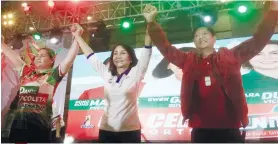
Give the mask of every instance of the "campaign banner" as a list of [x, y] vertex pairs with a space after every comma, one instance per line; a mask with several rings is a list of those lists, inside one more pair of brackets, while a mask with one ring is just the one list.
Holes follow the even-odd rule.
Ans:
[[[191, 128], [188, 128], [187, 124], [182, 125], [182, 116], [180, 110], [180, 104], [179, 97], [175, 96], [169, 96], [171, 97], [159, 98], [155, 97], [151, 98], [139, 98], [139, 115], [141, 123], [142, 129], [142, 140], [148, 141], [149, 140], [160, 140], [164, 141], [171, 140], [190, 140], [190, 136]], [[74, 118], [68, 119], [68, 123], [72, 124], [67, 127], [67, 133], [76, 138], [85, 139], [97, 139], [98, 133], [98, 127], [103, 113], [104, 103], [104, 99], [94, 99], [90, 100], [74, 100], [70, 101], [69, 108], [69, 115], [74, 116]], [[246, 139], [259, 138], [277, 137], [278, 131], [278, 112], [271, 109], [276, 105], [271, 105], [267, 107], [264, 105], [249, 105], [250, 115], [249, 119], [250, 123], [246, 129], [247, 133], [246, 134]], [[262, 111], [261, 108], [270, 113], [266, 114], [256, 114], [256, 110]]]
[[[180, 107], [180, 96], [181, 80], [183, 72], [174, 65], [168, 62], [154, 46], [149, 66], [143, 80], [140, 84], [140, 95], [138, 99], [139, 112], [139, 116], [142, 129], [142, 141], [190, 141], [190, 134], [192, 129], [188, 127], [188, 123], [182, 124], [182, 117]], [[242, 66], [241, 70], [243, 85], [248, 106], [249, 118], [250, 123], [246, 128], [246, 139], [278, 138], [278, 80], [277, 76], [278, 66], [278, 35], [277, 33], [261, 52]], [[93, 68], [84, 55], [79, 55], [76, 59], [74, 63], [71, 88], [71, 92], [69, 104], [68, 120], [66, 132], [67, 136], [71, 136], [75, 139], [82, 140], [97, 140], [101, 118], [104, 112], [105, 101], [103, 97], [104, 87], [104, 82], [100, 76]], [[251, 37], [244, 37], [242, 38], [235, 38], [231, 39], [217, 40], [215, 48], [217, 50], [222, 47], [232, 48]], [[109, 57], [111, 52], [96, 53], [97, 58], [103, 62]], [[183, 44], [174, 44], [179, 49], [184, 51], [186, 47], [194, 47], [194, 43], [185, 43]], [[138, 58], [142, 48], [134, 49]]]

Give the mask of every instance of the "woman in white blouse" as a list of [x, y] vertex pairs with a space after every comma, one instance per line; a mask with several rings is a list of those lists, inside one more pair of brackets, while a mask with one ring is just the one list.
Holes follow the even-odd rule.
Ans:
[[[104, 97], [106, 104], [104, 110], [104, 114], [101, 121], [99, 133], [99, 142], [121, 142], [125, 143], [136, 142], [141, 142], [141, 130], [139, 118], [138, 113], [137, 98], [139, 97], [140, 82], [141, 82], [147, 69], [151, 55], [151, 40], [147, 32], [146, 34], [145, 41], [145, 48], [142, 49], [141, 58], [137, 59], [133, 48], [123, 44], [120, 44], [113, 48], [110, 58], [110, 65], [108, 66], [104, 65], [101, 61], [100, 62], [94, 54], [93, 50], [89, 47], [78, 33], [76, 33], [75, 38], [78, 42], [83, 52], [87, 57], [87, 58], [92, 64], [94, 68], [100, 75], [104, 80]], [[80, 27], [77, 23], [76, 27]]]

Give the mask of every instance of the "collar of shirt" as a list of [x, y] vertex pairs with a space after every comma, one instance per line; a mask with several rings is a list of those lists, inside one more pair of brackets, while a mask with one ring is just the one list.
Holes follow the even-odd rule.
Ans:
[[131, 68], [129, 68], [126, 70], [121, 74], [117, 76], [116, 84], [117, 83], [119, 83], [123, 75], [128, 75], [129, 71], [130, 73]]

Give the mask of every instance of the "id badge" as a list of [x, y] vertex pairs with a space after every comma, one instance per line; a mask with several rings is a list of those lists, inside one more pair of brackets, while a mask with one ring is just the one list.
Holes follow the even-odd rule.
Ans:
[[205, 85], [207, 86], [211, 86], [211, 80], [210, 76], [206, 76], [205, 79]]

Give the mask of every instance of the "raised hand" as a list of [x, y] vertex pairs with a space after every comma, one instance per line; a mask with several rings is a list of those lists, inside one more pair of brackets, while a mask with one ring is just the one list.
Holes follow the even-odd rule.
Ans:
[[76, 23], [72, 25], [71, 29], [72, 35], [77, 36], [81, 36], [83, 32], [83, 28], [78, 24]]
[[39, 50], [40, 48], [37, 44], [33, 37], [32, 36], [28, 36], [28, 40], [30, 40], [30, 41], [32, 45], [32, 46], [36, 48], [36, 50]]
[[32, 36], [28, 36], [28, 39], [32, 42], [34, 42], [35, 41], [33, 37]]
[[157, 16], [157, 8], [149, 4], [147, 4], [144, 9], [143, 12], [143, 14], [145, 18], [148, 23], [154, 21], [155, 19], [156, 14]]
[[28, 36], [28, 38], [32, 44], [36, 44], [36, 43], [33, 37], [32, 36]]
[[278, 1], [276, 0], [272, 0], [274, 1], [270, 1], [270, 9], [276, 11], [278, 11]]

